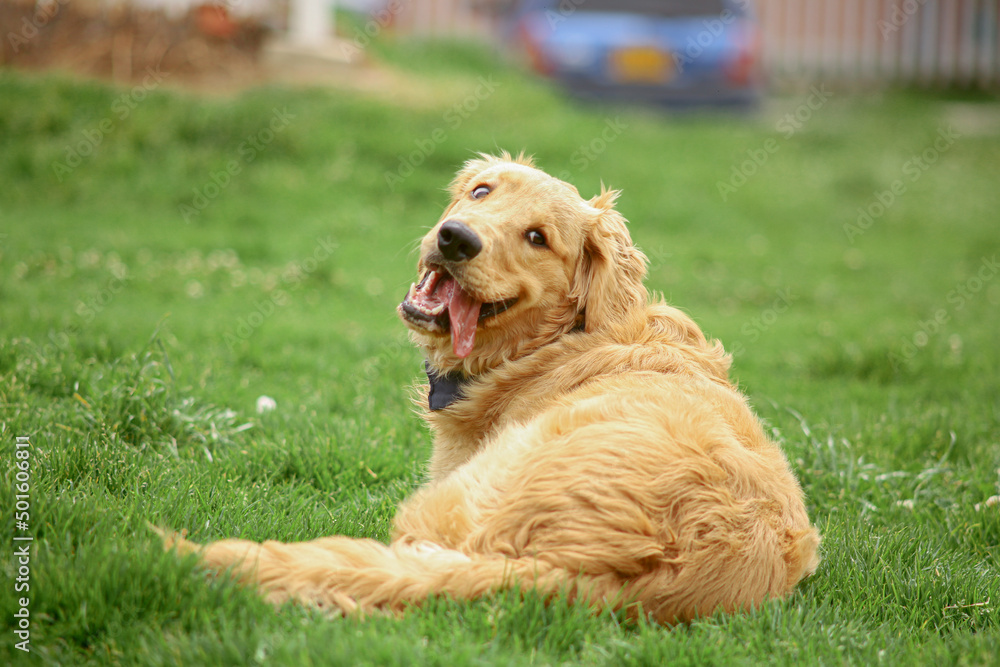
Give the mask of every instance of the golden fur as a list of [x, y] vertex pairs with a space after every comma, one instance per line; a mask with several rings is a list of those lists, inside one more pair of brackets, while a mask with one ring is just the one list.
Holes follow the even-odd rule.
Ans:
[[[462, 288], [483, 302], [519, 297], [513, 308], [479, 322], [473, 352], [462, 359], [453, 351], [448, 335], [410, 324], [411, 336], [437, 371], [461, 371], [473, 377], [460, 401], [425, 416], [435, 435], [429, 482], [400, 506], [391, 544], [334, 536], [296, 544], [226, 540], [201, 547], [171, 534], [166, 545], [198, 553], [205, 564], [255, 585], [273, 603], [295, 600], [337, 611], [396, 611], [438, 593], [468, 599], [508, 587], [532, 587], [547, 595], [560, 592], [590, 605], [640, 610], [667, 624], [716, 611], [745, 609], [768, 598], [782, 597], [817, 567], [819, 535], [809, 522], [800, 488], [777, 444], [770, 441], [728, 375], [729, 359], [718, 342], [708, 342], [695, 323], [681, 311], [649, 297], [643, 285], [646, 257], [632, 244], [623, 218], [613, 209], [617, 191], [606, 191], [586, 202], [573, 187], [534, 168], [530, 160], [505, 154], [470, 160], [451, 185], [452, 202], [423, 242], [419, 269], [426, 272], [441, 223], [457, 218], [479, 235], [484, 247], [472, 260], [447, 267]], [[547, 247], [532, 246], [524, 238], [531, 228], [544, 232]], [[480, 184], [491, 187], [488, 196], [474, 200], [469, 193]]]

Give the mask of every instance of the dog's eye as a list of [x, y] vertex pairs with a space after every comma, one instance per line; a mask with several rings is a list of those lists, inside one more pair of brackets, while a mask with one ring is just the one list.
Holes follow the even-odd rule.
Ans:
[[525, 238], [533, 245], [541, 247], [545, 247], [547, 244], [545, 237], [539, 230], [530, 230], [525, 233]]
[[491, 191], [490, 186], [482, 185], [478, 185], [471, 193], [471, 197], [477, 200], [482, 198], [488, 195]]

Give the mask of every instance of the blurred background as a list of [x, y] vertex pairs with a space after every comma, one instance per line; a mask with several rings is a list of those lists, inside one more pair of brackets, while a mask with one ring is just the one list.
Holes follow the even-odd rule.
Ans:
[[152, 62], [190, 79], [247, 82], [268, 73], [279, 78], [301, 77], [305, 59], [360, 66], [372, 41], [387, 39], [457, 40], [477, 43], [564, 85], [572, 94], [674, 103], [752, 105], [765, 90], [780, 91], [817, 80], [843, 88], [868, 91], [891, 85], [995, 90], [1000, 85], [999, 4], [996, 0], [604, 0], [48, 0], [4, 0], [0, 5], [0, 28], [5, 36], [0, 54], [0, 64], [27, 68], [64, 67], [85, 74], [130, 81]]

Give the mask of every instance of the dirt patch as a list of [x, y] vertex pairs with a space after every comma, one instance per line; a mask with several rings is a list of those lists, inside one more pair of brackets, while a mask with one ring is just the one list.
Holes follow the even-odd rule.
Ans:
[[141, 10], [126, 6], [107, 7], [87, 0], [50, 0], [44, 5], [31, 0], [0, 1], [0, 65], [27, 70], [62, 70], [86, 77], [108, 79], [125, 86], [148, 81], [152, 73], [157, 82], [165, 78], [168, 86], [213, 96], [227, 96], [264, 84], [344, 89], [414, 108], [433, 108], [463, 89], [467, 82], [418, 77], [378, 61], [355, 42], [334, 37], [322, 48], [300, 48], [288, 44], [261, 20], [231, 17], [221, 5], [205, 4], [175, 19], [159, 11]]
[[142, 10], [123, 5], [111, 7], [65, 0], [37, 3], [33, 0], [11, 0], [0, 3], [0, 64], [33, 70], [64, 69], [86, 76], [109, 78], [120, 83], [139, 82], [154, 72], [169, 72], [173, 81], [201, 86], [222, 82], [232, 85], [248, 84], [260, 80], [260, 57], [268, 29], [256, 19], [233, 19], [222, 6], [203, 5], [178, 18], [171, 18], [158, 11]]

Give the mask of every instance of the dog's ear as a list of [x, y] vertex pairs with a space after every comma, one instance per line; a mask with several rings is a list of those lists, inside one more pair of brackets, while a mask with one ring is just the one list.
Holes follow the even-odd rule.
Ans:
[[589, 201], [591, 219], [588, 223], [581, 260], [577, 268], [574, 293], [585, 318], [585, 331], [590, 332], [624, 321], [647, 305], [648, 294], [643, 282], [646, 275], [647, 258], [632, 242], [624, 218], [613, 208], [620, 191], [602, 188], [601, 194]]

